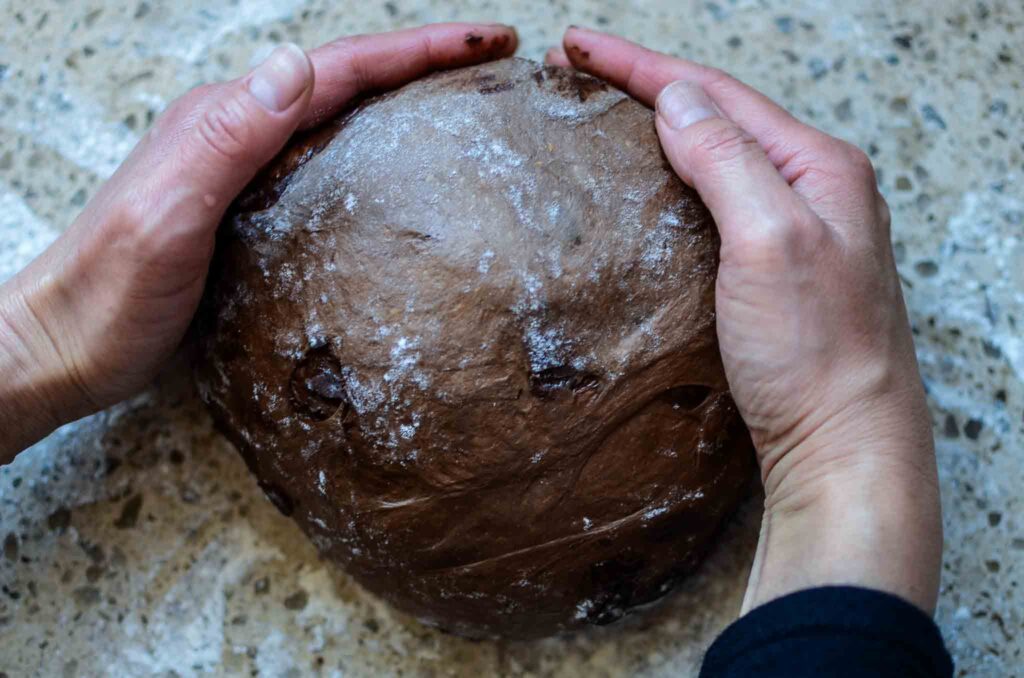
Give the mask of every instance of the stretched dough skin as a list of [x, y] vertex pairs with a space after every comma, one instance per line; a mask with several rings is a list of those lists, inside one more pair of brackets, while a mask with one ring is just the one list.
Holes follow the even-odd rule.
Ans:
[[269, 498], [302, 528], [324, 555], [377, 595], [429, 624], [469, 637], [532, 638], [606, 624], [662, 596], [699, 564], [723, 521], [745, 494], [754, 466], [749, 439], [728, 392], [715, 335], [714, 290], [719, 241], [712, 219], [696, 194], [677, 179], [661, 154], [650, 110], [602, 82], [569, 70], [513, 59], [433, 75], [363, 104], [292, 143], [246, 190], [224, 220], [199, 320], [196, 382], [217, 423], [241, 453]]

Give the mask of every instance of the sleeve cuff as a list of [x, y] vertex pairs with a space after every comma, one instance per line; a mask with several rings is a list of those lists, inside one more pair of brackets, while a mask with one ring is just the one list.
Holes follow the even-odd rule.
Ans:
[[894, 595], [856, 587], [835, 586], [811, 589], [789, 594], [755, 609], [729, 626], [708, 650], [700, 674], [701, 678], [721, 678], [735, 676], [865, 676], [952, 677], [953, 665], [937, 626], [923, 611]]

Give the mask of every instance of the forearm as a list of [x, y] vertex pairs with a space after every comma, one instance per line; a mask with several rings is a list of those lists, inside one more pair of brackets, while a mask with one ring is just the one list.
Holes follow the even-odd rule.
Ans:
[[893, 593], [930, 613], [934, 610], [941, 564], [942, 542], [941, 512], [937, 487], [932, 470], [903, 463], [897, 453], [874, 462], [869, 461], [845, 474], [822, 478], [809, 490], [766, 507], [758, 549], [743, 605], [743, 613], [776, 598], [803, 589], [827, 585], [852, 585]]

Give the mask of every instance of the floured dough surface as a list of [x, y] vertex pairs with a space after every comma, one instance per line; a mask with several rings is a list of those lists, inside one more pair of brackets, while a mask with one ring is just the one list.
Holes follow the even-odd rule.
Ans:
[[200, 321], [199, 389], [221, 427], [238, 447], [269, 497], [301, 526], [323, 553], [377, 594], [428, 623], [469, 636], [535, 637], [608, 622], [661, 596], [699, 563], [722, 521], [736, 507], [754, 467], [748, 439], [729, 396], [714, 334], [714, 287], [718, 241], [712, 220], [698, 198], [674, 176], [662, 157], [649, 110], [599, 81], [562, 69], [512, 59], [432, 76], [375, 99], [295, 142], [245, 193], [224, 223]]

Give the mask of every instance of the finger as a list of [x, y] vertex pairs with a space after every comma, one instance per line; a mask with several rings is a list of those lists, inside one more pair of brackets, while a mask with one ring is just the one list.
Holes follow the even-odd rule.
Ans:
[[544, 60], [546, 64], [555, 66], [571, 68], [572, 65], [563, 49], [559, 47], [552, 47], [546, 52]]
[[658, 53], [619, 37], [572, 26], [564, 36], [565, 53], [574, 67], [603, 79], [648, 105], [653, 106], [658, 95], [665, 86], [677, 80], [684, 80], [700, 85], [725, 115], [757, 139], [774, 165], [791, 181], [787, 173], [799, 149], [811, 142], [824, 140], [827, 136], [803, 124], [764, 95], [717, 69]]
[[513, 55], [518, 45], [518, 37], [513, 27], [497, 24], [444, 23], [386, 33], [343, 38], [315, 49], [310, 54], [317, 80], [309, 113], [302, 122], [303, 129], [314, 126], [335, 114], [357, 95], [368, 92], [391, 89], [434, 71], [471, 65]]
[[649, 106], [653, 107], [658, 94], [666, 85], [674, 81], [683, 79], [705, 85], [720, 75], [715, 70], [696, 63], [672, 57], [653, 51], [620, 37], [572, 25], [564, 34], [563, 43], [564, 52], [575, 67], [607, 81]]
[[849, 144], [802, 123], [766, 96], [719, 70], [652, 51], [618, 37], [575, 27], [568, 30], [564, 40], [567, 55], [574, 67], [602, 78], [649, 105], [653, 104], [659, 92], [672, 81], [683, 80], [700, 85], [725, 116], [754, 137], [783, 178], [824, 221], [835, 226], [848, 238], [862, 238], [882, 242], [888, 234], [876, 229], [863, 229], [866, 217], [870, 217], [877, 202], [874, 171], [864, 153]]
[[274, 157], [294, 132], [307, 109], [313, 88], [313, 68], [306, 54], [298, 46], [287, 44], [279, 47], [262, 63], [247, 75], [234, 81], [197, 88], [174, 103], [158, 122], [150, 136], [123, 167], [131, 176], [125, 178], [130, 183], [147, 174], [169, 194], [195, 195], [202, 210], [223, 210], [253, 177], [258, 169]]
[[[165, 284], [174, 288], [179, 277], [197, 278], [204, 274], [216, 227], [230, 203], [261, 168], [276, 155], [296, 129], [307, 108], [313, 88], [313, 69], [306, 54], [295, 45], [282, 45], [246, 76], [226, 83], [198, 87], [172, 103], [94, 199], [87, 206], [71, 230], [90, 242], [94, 237], [103, 242], [124, 241], [133, 253], [130, 260], [147, 261], [146, 270], [167, 272]], [[166, 271], [153, 263], [158, 260], [166, 263]]]
[[813, 226], [819, 221], [782, 177], [756, 140], [733, 121], [725, 117], [700, 86], [691, 82], [677, 81], [664, 88], [656, 101], [656, 128], [666, 155], [679, 176], [697, 190], [714, 217], [721, 233], [723, 253], [735, 243], [748, 242], [754, 237], [760, 242], [784, 243], [783, 232], [795, 227]]

